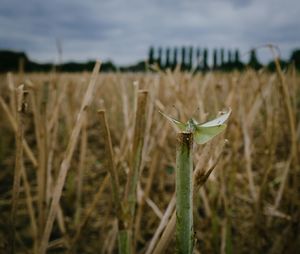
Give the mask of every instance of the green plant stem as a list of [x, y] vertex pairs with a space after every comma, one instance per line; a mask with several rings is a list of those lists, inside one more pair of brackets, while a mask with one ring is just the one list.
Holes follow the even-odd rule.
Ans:
[[179, 133], [177, 139], [176, 166], [176, 241], [177, 253], [187, 254], [192, 253], [193, 249], [193, 190], [192, 185], [193, 164], [192, 157], [193, 137], [192, 133]]
[[120, 230], [118, 233], [118, 246], [119, 254], [130, 254], [132, 253], [131, 246], [131, 230]]

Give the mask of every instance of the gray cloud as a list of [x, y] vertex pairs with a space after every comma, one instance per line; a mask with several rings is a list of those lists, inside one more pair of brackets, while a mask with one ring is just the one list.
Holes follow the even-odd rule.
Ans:
[[[299, 23], [300, 4], [298, 0], [281, 1], [277, 0], [267, 0], [263, 1], [255, 0], [179, 0], [117, 0], [103, 1], [91, 0], [87, 1], [71, 0], [62, 1], [58, 0], [49, 1], [29, 0], [21, 2], [17, 0], [2, 0], [0, 11], [0, 47], [24, 50], [34, 59], [42, 61], [54, 60], [57, 56], [55, 42], [57, 37], [63, 42], [64, 60], [83, 60], [99, 58], [106, 60], [110, 58], [118, 63], [131, 63], [146, 57], [149, 46], [178, 46], [185, 45], [204, 46], [210, 48], [223, 46], [229, 48], [239, 48], [245, 53], [252, 47], [267, 43], [275, 43], [280, 47], [284, 57], [288, 57], [292, 48], [300, 45]], [[261, 58], [266, 61], [270, 55], [266, 50], [261, 50]]]

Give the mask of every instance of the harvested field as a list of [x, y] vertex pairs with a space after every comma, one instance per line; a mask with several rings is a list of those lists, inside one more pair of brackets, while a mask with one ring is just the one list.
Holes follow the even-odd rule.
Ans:
[[[201, 123], [211, 119], [221, 110], [232, 109], [226, 131], [204, 145], [194, 145], [193, 151], [194, 169], [194, 221], [195, 253], [297, 253], [300, 247], [300, 180], [299, 152], [300, 122], [300, 76], [292, 66], [285, 71], [278, 70], [276, 74], [262, 71], [193, 73], [176, 70], [172, 72], [126, 73], [84, 73], [69, 74], [65, 73], [17, 73], [0, 76], [1, 95], [0, 100], [0, 252], [4, 253], [12, 247], [18, 253], [56, 253], [118, 253], [118, 232], [130, 227], [132, 244], [135, 253], [175, 253], [175, 236], [171, 226], [169, 222], [174, 210], [176, 138], [176, 130], [158, 111], [163, 112], [181, 121], [185, 121], [192, 117]], [[207, 180], [202, 183], [196, 180], [210, 169], [214, 169]], [[133, 207], [134, 213], [127, 212]]]

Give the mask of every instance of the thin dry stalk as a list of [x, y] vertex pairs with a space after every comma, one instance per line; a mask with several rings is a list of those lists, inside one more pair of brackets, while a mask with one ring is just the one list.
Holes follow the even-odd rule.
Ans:
[[193, 172], [193, 183], [194, 195], [196, 195], [196, 193], [205, 183], [208, 179], [211, 174], [218, 164], [222, 156], [224, 145], [227, 142], [224, 142], [221, 147], [219, 152], [214, 162], [207, 170], [203, 170], [204, 166]]
[[135, 221], [135, 225], [134, 242], [134, 246], [136, 246], [138, 239], [138, 238], [140, 235], [140, 226], [146, 199], [149, 195], [150, 193], [153, 180], [157, 168], [158, 160], [158, 152], [154, 155], [151, 166], [149, 170], [149, 176], [147, 180], [147, 186], [146, 184], [144, 195], [143, 195], [138, 207]]
[[251, 145], [251, 139], [248, 128], [245, 114], [243, 114], [242, 127], [244, 142], [244, 154], [246, 162], [246, 167], [248, 179], [249, 189], [253, 201], [256, 201], [257, 199], [257, 195], [254, 182], [254, 177], [252, 167], [252, 157], [251, 152], [252, 154]]
[[135, 213], [136, 197], [136, 192], [138, 179], [140, 171], [140, 166], [142, 161], [142, 157], [144, 141], [146, 122], [146, 118], [148, 91], [140, 91], [138, 98], [138, 104], [136, 116], [133, 145], [132, 152], [131, 167], [128, 175], [127, 182], [125, 198], [128, 207], [128, 211], [130, 215], [130, 225], [132, 225], [133, 217]]
[[39, 249], [39, 253], [44, 254], [47, 249], [48, 243], [52, 229], [54, 220], [56, 215], [63, 188], [72, 157], [76, 146], [77, 141], [82, 125], [86, 111], [92, 100], [95, 86], [99, 70], [100, 70], [100, 62], [96, 62], [92, 75], [91, 79], [83, 99], [81, 107], [78, 113], [76, 122], [71, 134], [65, 156], [60, 167], [59, 173], [56, 185], [55, 185], [53, 193], [53, 198], [51, 203], [49, 212], [45, 228]]
[[15, 90], [16, 92], [14, 81], [13, 83], [13, 78], [12, 73], [8, 73], [7, 76], [7, 80], [8, 86], [10, 93], [10, 108], [12, 113], [15, 119], [16, 117], [17, 112], [16, 105], [17, 105], [16, 100], [16, 94]]
[[220, 253], [222, 254], [226, 254], [226, 248], [227, 242], [226, 244], [227, 238], [227, 223], [226, 219], [223, 219], [221, 225], [222, 223], [221, 234], [221, 240]]
[[291, 155], [290, 157], [285, 163], [284, 171], [283, 172], [280, 186], [278, 192], [277, 192], [275, 201], [274, 206], [275, 209], [276, 211], [280, 204], [280, 202], [281, 200], [283, 195], [284, 189], [286, 185], [287, 179], [290, 169], [291, 162], [292, 160]]
[[262, 180], [260, 186], [259, 192], [258, 193], [257, 210], [256, 214], [257, 218], [257, 226], [263, 225], [262, 223], [263, 219], [262, 214], [263, 216], [264, 206], [264, 202], [267, 191], [268, 185], [268, 179], [273, 169], [274, 159], [275, 161], [275, 155], [278, 139], [278, 129], [276, 125], [276, 123], [278, 120], [278, 107], [275, 100], [272, 96], [267, 104], [268, 116], [268, 120], [266, 126], [267, 133], [269, 141], [268, 150], [269, 155], [267, 161], [268, 161], [266, 169], [263, 174]]
[[206, 216], [210, 218], [212, 215], [212, 210], [209, 204], [208, 196], [204, 188], [201, 188], [200, 191], [200, 196], [203, 203], [204, 208]]
[[119, 177], [115, 167], [113, 155], [113, 151], [110, 133], [106, 117], [105, 111], [103, 110], [99, 110], [98, 112], [100, 119], [101, 127], [101, 133], [104, 138], [105, 142], [104, 150], [107, 165], [107, 169], [110, 175], [112, 189], [114, 206], [115, 208], [116, 216], [119, 217], [122, 215], [121, 204], [119, 185]]
[[280, 90], [283, 95], [284, 102], [286, 114], [288, 117], [290, 131], [291, 143], [291, 164], [296, 169], [292, 173], [293, 175], [292, 180], [292, 184], [294, 195], [290, 195], [290, 197], [293, 201], [293, 205], [299, 207], [298, 203], [299, 197], [299, 181], [298, 179], [300, 167], [299, 166], [299, 160], [298, 156], [299, 156], [298, 144], [299, 142], [297, 138], [296, 121], [296, 117], [295, 112], [293, 112], [292, 98], [289, 92], [289, 88], [286, 82], [279, 63], [279, 59], [276, 55], [274, 47], [271, 44], [270, 48], [274, 57], [275, 65], [277, 73], [280, 83]]
[[[125, 85], [122, 81], [121, 85], [121, 89], [122, 105], [123, 114], [124, 124], [125, 129], [129, 129], [130, 125], [129, 120], [130, 119], [129, 112], [128, 93], [126, 88], [125, 90]], [[127, 132], [126, 132], [127, 134], [129, 133]]]
[[173, 235], [175, 231], [176, 225], [176, 211], [174, 211], [167, 225], [154, 250], [152, 253], [155, 254], [159, 254], [164, 253], [164, 252], [170, 243], [172, 239]]
[[[115, 158], [116, 160], [115, 164], [117, 165], [121, 162], [124, 161], [127, 156], [132, 144], [131, 143], [131, 138], [133, 134], [134, 128], [133, 124], [134, 122], [136, 111], [137, 106], [138, 88], [138, 83], [134, 82], [132, 86], [133, 92], [133, 102], [132, 111], [130, 112], [126, 110], [127, 116], [126, 115], [123, 116], [127, 118], [127, 120], [123, 120], [128, 123], [128, 127], [123, 133], [120, 143], [120, 147], [116, 154]], [[123, 107], [127, 107], [129, 106], [124, 104], [128, 102], [129, 98], [129, 96], [128, 92], [126, 92], [127, 96], [126, 97], [128, 98], [125, 103], [124, 101], [123, 103]], [[126, 113], [125, 112], [123, 108], [124, 114]]]
[[116, 238], [117, 240], [118, 230], [118, 222], [116, 218], [112, 223], [112, 227], [110, 231], [108, 233], [103, 245], [101, 252], [102, 253], [112, 254], [115, 246]]
[[31, 193], [31, 189], [30, 184], [28, 180], [26, 170], [24, 167], [24, 165], [22, 165], [21, 169], [22, 179], [26, 196], [26, 202], [29, 215], [32, 233], [32, 238], [34, 243], [33, 246], [33, 253], [37, 253], [38, 236], [37, 225], [34, 208], [33, 205], [33, 199]]
[[[0, 97], [0, 104], [5, 113], [15, 133], [17, 133], [18, 127], [17, 121], [13, 116], [13, 115], [6, 104], [2, 97]], [[37, 167], [38, 164], [36, 159], [32, 151], [28, 145], [27, 141], [24, 138], [22, 142], [22, 143], [25, 153], [32, 163], [34, 167]]]
[[33, 115], [34, 115], [35, 131], [38, 150], [38, 167], [37, 174], [38, 192], [37, 190], [38, 196], [38, 223], [39, 227], [38, 228], [40, 238], [44, 229], [45, 220], [46, 216], [46, 191], [47, 187], [46, 185], [47, 181], [46, 180], [47, 155], [47, 150], [46, 133], [44, 132], [44, 128], [45, 122], [42, 116], [46, 112], [41, 112], [37, 109], [41, 108], [37, 104], [37, 97], [36, 92], [34, 89], [31, 94], [31, 100]]
[[49, 150], [47, 164], [47, 173], [46, 180], [47, 182], [46, 187], [47, 185], [46, 194], [46, 200], [47, 206], [49, 205], [51, 197], [52, 197], [53, 181], [52, 173], [53, 167], [53, 161], [56, 147], [57, 139], [58, 126], [58, 122], [57, 121], [53, 129], [52, 133], [49, 133], [50, 136], [51, 134], [51, 138], [49, 138]]
[[[145, 200], [147, 204], [153, 211], [156, 216], [160, 219], [163, 217], [163, 214], [159, 208], [154, 201], [149, 198], [145, 198], [147, 199]], [[141, 189], [140, 190], [140, 195], [143, 196], [143, 193]]]
[[[155, 103], [154, 103], [157, 92], [158, 83], [156, 81], [153, 85], [153, 86], [150, 93], [149, 94], [149, 99], [147, 116], [146, 125], [145, 135], [144, 142], [144, 146], [147, 147], [149, 146], [151, 140], [150, 139], [150, 130], [153, 123], [153, 120]], [[147, 157], [147, 155], [151, 149], [144, 149], [143, 152], [143, 158]], [[144, 168], [145, 160], [142, 161], [141, 169], [143, 169]]]
[[55, 98], [53, 104], [51, 112], [52, 112], [51, 116], [48, 119], [47, 130], [45, 130], [45, 132], [47, 131], [48, 142], [49, 144], [47, 158], [47, 171], [46, 182], [47, 180], [46, 187], [46, 202], [48, 207], [49, 205], [51, 197], [52, 199], [53, 179], [52, 180], [53, 176], [52, 177], [53, 171], [53, 163], [55, 152], [57, 145], [57, 139], [59, 124], [59, 110], [65, 95], [65, 87], [67, 86], [62, 86], [62, 89], [58, 89], [54, 88], [53, 93], [55, 94]]
[[131, 164], [127, 179], [125, 195], [124, 202], [124, 215], [122, 219], [119, 223], [119, 227], [118, 244], [120, 253], [131, 253], [132, 245], [133, 244], [132, 240], [133, 234], [132, 234], [137, 196], [137, 191], [138, 179], [140, 174], [140, 170], [142, 162], [143, 150], [145, 136], [146, 124], [147, 101], [148, 95], [148, 91], [140, 91], [138, 94], [137, 110], [136, 111], [135, 124], [133, 140], [133, 144], [131, 156]]
[[81, 139], [80, 150], [79, 163], [77, 175], [77, 179], [76, 202], [75, 225], [78, 225], [80, 220], [82, 204], [82, 190], [83, 174], [85, 167], [85, 163], [87, 151], [87, 116], [86, 114], [84, 122], [83, 120], [83, 125], [81, 133]]
[[57, 122], [59, 114], [59, 110], [63, 101], [65, 97], [65, 87], [67, 86], [63, 86], [63, 88], [61, 90], [57, 99], [57, 101], [54, 105], [54, 109], [52, 111], [51, 117], [49, 121], [48, 128], [48, 132], [50, 132]]
[[10, 245], [11, 249], [11, 253], [15, 253], [15, 240], [16, 216], [18, 201], [20, 190], [20, 184], [22, 171], [23, 159], [23, 146], [22, 146], [24, 131], [24, 116], [26, 112], [26, 106], [27, 108], [26, 99], [26, 93], [27, 93], [24, 89], [24, 85], [20, 85], [17, 89], [17, 121], [16, 144], [16, 151], [15, 164], [14, 177], [12, 193], [11, 217], [11, 243]]
[[167, 208], [161, 220], [159, 225], [156, 230], [155, 233], [152, 238], [145, 254], [151, 254], [159, 239], [159, 237], [163, 231], [164, 229], [168, 224], [169, 219], [171, 215], [175, 208], [176, 202], [175, 196], [174, 194], [170, 202], [169, 203]]
[[65, 235], [66, 231], [66, 229], [63, 211], [60, 205], [59, 204], [56, 217], [60, 231], [63, 234], [61, 235]]
[[297, 144], [298, 144], [296, 131], [295, 116], [293, 112], [292, 101], [290, 96], [289, 89], [285, 81], [284, 76], [282, 72], [282, 70], [280, 66], [278, 57], [277, 57], [273, 46], [270, 46], [270, 48], [274, 57], [275, 65], [278, 77], [279, 77], [280, 83], [280, 90], [283, 95], [283, 97], [286, 113], [288, 117], [290, 130], [291, 138], [291, 147], [293, 159], [295, 161], [295, 165], [298, 165], [298, 151]]

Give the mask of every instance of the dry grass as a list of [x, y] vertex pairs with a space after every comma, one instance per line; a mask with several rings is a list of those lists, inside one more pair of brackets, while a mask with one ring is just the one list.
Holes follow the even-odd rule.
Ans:
[[[176, 134], [171, 125], [159, 114], [158, 109], [184, 121], [192, 116], [200, 122], [207, 120], [221, 109], [231, 107], [232, 113], [226, 132], [205, 146], [196, 146], [194, 156], [194, 199], [195, 247], [197, 253], [295, 253], [300, 247], [300, 219], [299, 158], [300, 102], [299, 75], [292, 67], [284, 72], [277, 68], [277, 74], [249, 70], [244, 72], [195, 74], [176, 72], [137, 74], [100, 74], [96, 80], [95, 73], [89, 86], [90, 73], [66, 74], [51, 73], [43, 74], [28, 74], [0, 75], [1, 94], [0, 99], [0, 212], [0, 253], [8, 249], [11, 243], [9, 238], [11, 210], [11, 201], [13, 201], [16, 253], [43, 253], [48, 247], [48, 253], [117, 253], [118, 219], [130, 224], [136, 253], [160, 253], [165, 247], [167, 253], [174, 253], [173, 234], [174, 223], [175, 159]], [[20, 125], [15, 87], [25, 82], [29, 93], [28, 110], [23, 119], [24, 137], [20, 137]], [[136, 134], [135, 127], [136, 112], [141, 110], [138, 99], [139, 90], [148, 90], [148, 102], [144, 110], [141, 134]], [[128, 204], [128, 194], [132, 195], [137, 202], [129, 218], [118, 213]], [[134, 153], [142, 136], [144, 145], [133, 170]], [[130, 174], [135, 176], [128, 182], [138, 180], [135, 184], [126, 187]], [[99, 116], [98, 109], [105, 109]], [[224, 138], [229, 140], [224, 147]], [[24, 156], [19, 156], [24, 149]]]

